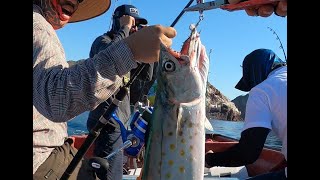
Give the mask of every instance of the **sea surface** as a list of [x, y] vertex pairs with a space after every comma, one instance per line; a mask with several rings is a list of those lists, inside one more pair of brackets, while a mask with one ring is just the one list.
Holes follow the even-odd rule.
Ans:
[[[211, 124], [213, 125], [213, 129], [214, 129], [213, 133], [219, 134], [237, 139], [239, 139], [243, 126], [243, 122], [241, 121], [239, 122], [222, 120], [210, 119]], [[85, 113], [79, 115], [72, 120], [68, 122], [68, 134], [71, 135], [88, 133], [88, 131], [86, 127], [86, 123], [89, 112], [85, 112]], [[282, 144], [280, 140], [275, 136], [273, 132], [270, 132], [268, 136], [266, 141], [265, 146], [276, 149], [281, 149]]]

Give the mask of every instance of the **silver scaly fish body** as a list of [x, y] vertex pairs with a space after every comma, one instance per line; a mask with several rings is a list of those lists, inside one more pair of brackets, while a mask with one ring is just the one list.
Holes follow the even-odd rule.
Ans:
[[160, 53], [157, 81], [158, 84], [153, 116], [149, 126], [150, 130], [146, 151], [142, 177], [143, 180], [202, 180], [204, 176], [205, 131], [204, 124], [206, 118], [205, 107], [205, 98], [207, 77], [209, 68], [209, 60], [207, 56], [205, 48], [201, 43], [199, 33], [193, 28], [190, 36], [184, 43], [180, 53], [174, 52], [162, 46]]

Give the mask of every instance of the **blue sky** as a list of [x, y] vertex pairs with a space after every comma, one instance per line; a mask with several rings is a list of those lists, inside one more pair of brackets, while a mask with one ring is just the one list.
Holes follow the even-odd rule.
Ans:
[[[231, 100], [238, 96], [247, 94], [234, 88], [235, 85], [242, 76], [242, 70], [241, 65], [245, 55], [258, 48], [267, 48], [273, 50], [280, 58], [284, 59], [284, 55], [280, 48], [280, 42], [276, 39], [276, 35], [266, 27], [272, 28], [278, 35], [281, 41], [286, 54], [287, 52], [287, 19], [273, 15], [267, 18], [249, 16], [243, 11], [237, 11], [231, 12], [218, 9], [203, 12], [204, 18], [198, 27], [198, 31], [202, 31], [200, 37], [203, 44], [207, 48], [207, 53], [210, 59], [209, 82], [217, 88], [223, 94]], [[111, 8], [101, 16], [86, 21], [75, 23], [69, 23], [63, 28], [57, 31], [59, 37], [65, 50], [67, 60], [76, 60], [88, 58], [91, 45], [95, 38], [110, 29], [111, 25], [111, 15], [116, 7], [123, 4], [131, 4], [135, 6], [139, 9], [140, 16], [146, 18], [150, 25], [159, 24], [169, 27], [181, 11], [190, 0], [161, 0], [157, 1], [145, 0], [137, 0], [133, 1], [127, 0], [120, 0], [116, 1], [112, 0]], [[198, 21], [199, 17], [199, 12], [186, 12], [180, 19], [174, 27], [177, 31], [177, 35], [173, 40], [172, 48], [176, 50], [180, 50], [184, 41], [188, 36], [190, 32], [189, 25]]]

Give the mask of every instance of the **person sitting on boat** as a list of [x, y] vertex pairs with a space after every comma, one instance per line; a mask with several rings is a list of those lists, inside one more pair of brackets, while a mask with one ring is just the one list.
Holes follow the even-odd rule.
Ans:
[[[96, 56], [87, 59], [70, 67], [67, 62], [64, 50], [55, 30], [62, 28], [69, 22], [78, 22], [91, 19], [104, 13], [109, 9], [111, 3], [110, 0], [33, 0], [33, 179], [39, 180], [46, 179], [60, 179], [77, 152], [77, 149], [72, 146], [73, 141], [68, 137], [67, 122], [83, 112], [92, 110], [112, 95], [120, 86], [122, 82], [122, 76], [137, 66], [137, 62], [150, 63], [159, 60], [160, 44], [162, 43], [167, 46], [171, 46], [173, 37], [177, 34], [173, 27], [164, 27], [160, 25], [150, 26], [144, 28], [132, 36], [111, 45], [102, 50]], [[69, 178], [71, 180], [78, 179], [81, 174], [85, 174], [83, 177], [88, 180], [95, 177], [85, 170], [80, 170], [81, 165], [88, 165], [80, 162], [76, 166]]]
[[[255, 7], [245, 8], [246, 13], [250, 16], [255, 16], [268, 17], [272, 15], [273, 13], [277, 15], [278, 16], [284, 17], [287, 16], [287, 0], [283, 0], [278, 2], [274, 5], [266, 4], [268, 5], [262, 5], [258, 7]], [[229, 0], [227, 1], [231, 4], [235, 4], [240, 2], [242, 0]]]
[[[236, 167], [250, 164], [256, 161], [261, 153], [268, 134], [272, 130], [282, 143], [282, 147], [281, 151], [287, 161], [287, 63], [279, 58], [272, 50], [266, 49], [256, 49], [245, 57], [242, 65], [243, 71], [243, 76], [234, 88], [247, 92], [250, 91], [246, 106], [244, 126], [239, 142], [235, 145], [223, 152], [207, 152], [205, 156], [205, 163], [208, 168], [215, 166]], [[286, 179], [287, 175], [286, 168], [280, 171], [261, 175], [251, 178], [256, 180], [261, 179]]]
[[[125, 4], [117, 7], [114, 12], [112, 18], [112, 26], [111, 30], [96, 38], [92, 44], [89, 56], [91, 58], [107, 47], [121, 40], [138, 31], [138, 27], [144, 26], [148, 23], [146, 19], [139, 16], [139, 10], [134, 6]], [[123, 144], [120, 128], [117, 122], [109, 121], [109, 123], [104, 126], [95, 142], [94, 156], [103, 157], [107, 156]], [[108, 161], [109, 165], [109, 169], [106, 171], [100, 171], [96, 172], [98, 177], [102, 180], [113, 180], [122, 179], [123, 171], [123, 153], [117, 153]], [[128, 121], [132, 113], [130, 107], [130, 103], [133, 91], [142, 93], [142, 89], [136, 82], [130, 86], [130, 91], [119, 104], [116, 113], [117, 116], [126, 127]], [[98, 121], [105, 109], [109, 107], [113, 100], [116, 93], [114, 95], [102, 103], [95, 109], [89, 113], [87, 124], [87, 129], [90, 131]], [[134, 81], [149, 81], [152, 79], [153, 69], [153, 63], [145, 64], [144, 69], [140, 73]], [[131, 76], [132, 76], [137, 69], [133, 69], [123, 77], [123, 81], [122, 86], [126, 84]]]

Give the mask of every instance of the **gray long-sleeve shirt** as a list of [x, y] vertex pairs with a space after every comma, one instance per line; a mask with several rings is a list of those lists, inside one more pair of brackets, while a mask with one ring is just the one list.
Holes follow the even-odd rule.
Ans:
[[122, 80], [122, 76], [138, 65], [133, 59], [133, 55], [127, 45], [122, 41], [113, 44], [93, 57], [83, 61], [69, 68], [63, 48], [53, 28], [45, 19], [41, 10], [38, 6], [34, 5], [33, 8], [33, 174], [46, 159], [54, 148], [63, 144], [68, 135], [66, 122], [83, 112], [92, 110], [98, 105], [112, 95], [120, 85]]

